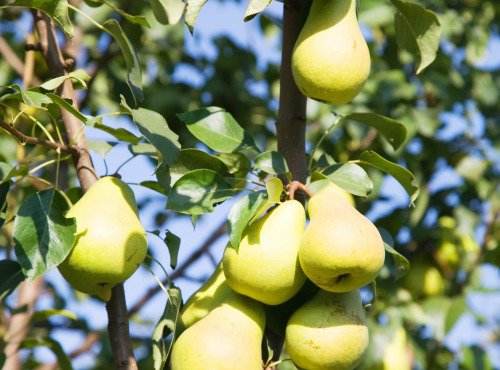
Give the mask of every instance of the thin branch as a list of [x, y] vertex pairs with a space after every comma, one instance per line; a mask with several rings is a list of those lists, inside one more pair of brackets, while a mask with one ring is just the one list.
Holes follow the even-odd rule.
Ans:
[[[2, 54], [7, 62], [12, 68], [20, 77], [24, 77], [25, 70], [25, 66], [21, 59], [17, 55], [4, 38], [0, 36], [0, 54]], [[36, 85], [40, 85], [41, 83], [40, 79], [34, 75], [30, 80]]]
[[41, 145], [49, 147], [55, 150], [59, 150], [66, 153], [75, 154], [76, 148], [71, 148], [64, 144], [57, 143], [41, 138], [28, 136], [22, 133], [15, 128], [13, 124], [9, 124], [4, 121], [0, 119], [0, 127], [8, 132], [17, 139], [22, 145], [27, 144]]
[[[191, 256], [181, 265], [177, 267], [170, 277], [171, 280], [174, 280], [180, 277], [182, 277], [186, 269], [190, 267], [192, 263], [198, 260], [198, 258], [208, 251], [211, 245], [227, 232], [226, 221], [224, 221], [211, 235], [197, 250], [193, 252]], [[147, 292], [129, 311], [129, 315], [132, 315], [139, 311], [150, 299], [153, 296], [160, 291], [160, 287], [156, 286], [147, 291]], [[168, 283], [167, 278], [163, 282], [164, 285]]]
[[294, 181], [291, 183], [286, 185], [286, 190], [288, 191], [289, 195], [289, 199], [291, 200], [295, 199], [295, 191], [300, 190], [310, 197], [314, 196], [313, 195], [312, 192], [307, 189], [305, 185], [298, 181]]

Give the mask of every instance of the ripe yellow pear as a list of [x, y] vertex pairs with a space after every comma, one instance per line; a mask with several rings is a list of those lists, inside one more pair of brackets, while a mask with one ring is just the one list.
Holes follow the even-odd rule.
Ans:
[[300, 290], [306, 279], [298, 260], [298, 250], [300, 241], [305, 229], [305, 211], [301, 203], [295, 200], [288, 200], [278, 206], [259, 219], [250, 224], [244, 233], [240, 243], [238, 251], [228, 242], [223, 257], [223, 268], [228, 285], [237, 292], [269, 305], [276, 305], [284, 302], [291, 298]]
[[210, 369], [225, 370], [239, 369], [244, 370], [262, 370], [262, 362], [261, 344], [265, 326], [265, 312], [262, 304], [248, 297], [236, 294], [221, 305], [213, 309], [203, 318], [184, 331], [178, 338], [173, 347], [171, 357], [171, 370], [206, 370]]
[[345, 292], [359, 288], [373, 281], [384, 264], [385, 250], [381, 236], [377, 229], [371, 221], [355, 209], [349, 202], [332, 190], [325, 190], [310, 198], [308, 208], [310, 222], [301, 240], [299, 250], [299, 258], [302, 269], [308, 278], [321, 288], [333, 292]]
[[321, 290], [310, 300], [293, 313], [287, 324], [285, 338], [286, 348], [290, 357], [298, 367], [309, 370], [342, 370], [353, 369], [360, 363], [369, 343], [369, 333], [365, 321], [359, 290], [355, 290], [344, 293], [333, 293]]
[[77, 224], [77, 237], [73, 248], [67, 257], [58, 267], [62, 275], [74, 289], [89, 294], [98, 294], [102, 296], [110, 295], [106, 293], [117, 284], [123, 282], [131, 276], [144, 260], [147, 250], [147, 241], [145, 231], [138, 217], [138, 210], [133, 192], [123, 181], [113, 177], [103, 177], [94, 184], [68, 212], [66, 217], [75, 217]]
[[297, 39], [292, 56], [292, 71], [296, 84], [303, 94], [313, 99], [334, 105], [339, 105], [350, 101], [359, 93], [368, 77], [370, 70], [370, 54], [366, 43], [361, 33], [356, 16], [356, 0], [313, 0], [308, 17]]
[[177, 324], [181, 331], [191, 326], [207, 315], [211, 311], [233, 296], [238, 294], [234, 290], [229, 287], [225, 278], [221, 261], [217, 266], [214, 272], [200, 288], [196, 292], [192, 294], [183, 306], [180, 312], [180, 315]]

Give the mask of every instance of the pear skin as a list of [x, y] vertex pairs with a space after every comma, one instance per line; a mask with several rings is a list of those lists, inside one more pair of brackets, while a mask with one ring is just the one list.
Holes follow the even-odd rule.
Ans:
[[174, 344], [171, 355], [171, 370], [205, 370], [209, 369], [226, 370], [240, 369], [245, 370], [262, 370], [262, 357], [261, 346], [265, 325], [265, 312], [262, 304], [250, 298], [237, 294], [211, 311], [203, 318], [184, 331], [178, 338]]
[[365, 321], [359, 290], [355, 290], [344, 293], [333, 293], [321, 290], [310, 300], [293, 313], [287, 324], [285, 338], [286, 348], [291, 359], [301, 368], [311, 370], [345, 370], [354, 369], [361, 361], [369, 343], [369, 333]]
[[308, 17], [295, 44], [292, 56], [292, 73], [297, 86], [303, 94], [310, 98], [333, 105], [339, 105], [349, 102], [360, 92], [370, 73], [370, 57], [369, 50], [360, 30], [356, 16], [356, 0], [313, 0]]
[[299, 250], [299, 258], [302, 269], [308, 278], [322, 289], [338, 293], [358, 289], [374, 280], [384, 263], [385, 257], [385, 250], [381, 236], [374, 224], [334, 191], [326, 189], [310, 198], [308, 208], [310, 222], [301, 240]]
[[216, 267], [215, 271], [197, 291], [191, 295], [181, 309], [179, 319], [177, 324], [181, 331], [189, 327], [207, 315], [211, 311], [233, 296], [238, 294], [234, 290], [229, 287], [225, 278], [221, 261]]
[[285, 302], [298, 292], [306, 280], [298, 259], [298, 250], [300, 241], [305, 228], [305, 211], [301, 203], [295, 200], [288, 200], [278, 206], [259, 219], [250, 224], [245, 231], [241, 240], [238, 251], [229, 242], [226, 247], [223, 258], [223, 267], [227, 282], [232, 289], [239, 293], [250, 297], [269, 305], [275, 305]]
[[77, 224], [77, 237], [74, 245], [68, 256], [58, 267], [61, 274], [73, 288], [84, 293], [107, 296], [107, 292], [118, 283], [122, 283], [130, 277], [142, 263], [147, 253], [147, 240], [145, 231], [138, 217], [138, 210], [133, 192], [128, 185], [121, 180], [113, 177], [103, 177], [94, 184], [68, 212], [66, 217], [75, 217]]

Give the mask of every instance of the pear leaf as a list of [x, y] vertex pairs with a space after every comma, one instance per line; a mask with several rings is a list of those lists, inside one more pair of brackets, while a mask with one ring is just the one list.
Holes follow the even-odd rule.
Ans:
[[68, 4], [67, 0], [53, 0], [49, 1], [45, 0], [17, 0], [7, 5], [1, 6], [0, 8], [16, 6], [23, 7], [27, 7], [37, 9], [43, 12], [53, 19], [56, 24], [60, 27], [70, 40], [74, 35], [74, 29], [69, 17], [68, 12]]
[[227, 168], [223, 162], [216, 157], [211, 155], [204, 151], [196, 149], [189, 148], [185, 149], [181, 149], [176, 161], [169, 166], [161, 166], [156, 172], [156, 176], [160, 185], [164, 190], [168, 194], [175, 183], [184, 175], [192, 171], [200, 169], [206, 169], [214, 171], [225, 177], [231, 176], [230, 175]]
[[84, 115], [76, 108], [72, 105], [72, 103], [71, 99], [64, 99], [57, 95], [52, 93], [47, 93], [46, 96], [50, 98], [54, 104], [64, 109], [84, 123], [87, 124], [87, 122], [88, 118]]
[[117, 143], [105, 141], [92, 141], [88, 140], [88, 144], [89, 148], [90, 149], [99, 154], [104, 158], [107, 154]]
[[107, 0], [102, 0], [104, 3], [118, 13], [130, 22], [134, 24], [139, 24], [144, 26], [150, 28], [150, 26], [148, 22], [144, 16], [137, 16], [131, 15], [127, 13], [118, 7], [116, 6], [111, 2]]
[[152, 158], [157, 158], [157, 153], [156, 149], [152, 144], [143, 142], [138, 142], [140, 143], [133, 144], [129, 144], [127, 147], [131, 154], [136, 155], [146, 155]]
[[161, 165], [166, 164], [171, 165], [179, 155], [180, 149], [180, 144], [178, 141], [178, 135], [171, 130], [163, 116], [154, 111], [143, 108], [133, 109], [128, 106], [123, 96], [121, 103], [132, 115], [133, 121], [141, 133], [146, 139], [150, 143], [157, 149], [158, 161], [157, 170]]
[[5, 183], [0, 183], [0, 228], [2, 227], [6, 219], [7, 207], [8, 209], [7, 195], [9, 191], [10, 187], [10, 182], [3, 182]]
[[10, 260], [0, 260], [0, 301], [2, 301], [15, 290], [18, 286], [25, 278], [22, 271], [21, 267], [18, 262]]
[[34, 312], [30, 319], [31, 323], [37, 322], [44, 321], [55, 315], [58, 315], [63, 316], [75, 321], [79, 318], [73, 313], [67, 310], [61, 309], [48, 309], [46, 310], [42, 310]]
[[166, 235], [164, 241], [168, 248], [170, 257], [170, 265], [172, 269], [175, 269], [177, 265], [178, 255], [181, 240], [178, 236], [167, 230]]
[[106, 125], [99, 123], [94, 126], [95, 128], [105, 132], [111, 135], [120, 141], [122, 141], [134, 144], [139, 143], [142, 139], [142, 137], [138, 137], [129, 131], [125, 129], [121, 128], [116, 129]]
[[439, 46], [441, 31], [441, 25], [436, 14], [419, 4], [411, 2], [406, 2], [399, 0], [390, 0], [398, 11], [395, 15], [396, 40], [400, 48], [405, 49], [420, 57], [420, 61], [416, 73], [418, 74], [435, 60]]
[[266, 188], [268, 196], [268, 201], [274, 203], [280, 203], [281, 201], [281, 195], [283, 191], [283, 185], [282, 181], [278, 178], [274, 177], [269, 179], [266, 183]]
[[226, 166], [229, 172], [234, 175], [239, 177], [243, 177], [251, 170], [252, 166], [250, 159], [244, 154], [240, 152], [233, 153], [217, 153], [216, 158], [220, 159]]
[[20, 93], [16, 93], [5, 96], [3, 98], [22, 100], [27, 106], [33, 107], [46, 110], [45, 105], [52, 103], [52, 100], [44, 94], [39, 92], [39, 88], [33, 88], [26, 90], [21, 89], [20, 85], [14, 84], [7, 87], [18, 91]]
[[463, 314], [471, 312], [471, 311], [467, 305], [466, 298], [465, 296], [460, 296], [454, 300], [449, 307], [446, 314], [444, 331], [446, 335], [454, 326], [458, 320]]
[[244, 16], [244, 22], [248, 21], [252, 19], [258, 14], [261, 12], [271, 4], [273, 0], [250, 0], [250, 1]]
[[127, 67], [126, 81], [130, 89], [135, 102], [136, 103], [143, 100], [142, 81], [142, 75], [140, 63], [136, 51], [131, 42], [122, 29], [119, 23], [114, 19], [109, 19], [102, 25], [106, 31], [108, 31], [118, 44], [124, 56]]
[[358, 121], [366, 124], [374, 128], [386, 138], [395, 151], [402, 145], [406, 137], [407, 129], [403, 124], [393, 119], [374, 113], [352, 113], [343, 117], [342, 120], [347, 120], [349, 119]]
[[[153, 366], [155, 370], [159, 370], [163, 369], [168, 359], [174, 340], [175, 342], [175, 331], [182, 301], [181, 291], [177, 287], [168, 288], [168, 300], [163, 313], [160, 319], [153, 330], [152, 341]], [[174, 336], [171, 340], [166, 338], [172, 333], [174, 333]]]
[[221, 175], [214, 171], [205, 169], [198, 169], [190, 172], [184, 175], [175, 183], [170, 192], [167, 201], [167, 208], [179, 212], [194, 215], [202, 214], [215, 211], [213, 206], [225, 200], [234, 196], [234, 189], [231, 185], [227, 183]]
[[58, 88], [63, 82], [69, 79], [75, 80], [78, 84], [80, 86], [86, 89], [87, 87], [87, 83], [90, 79], [90, 77], [85, 70], [81, 69], [76, 69], [78, 70], [73, 71], [66, 75], [54, 78], [47, 81], [43, 83], [40, 87], [46, 90], [54, 90]]
[[49, 348], [56, 355], [57, 359], [58, 368], [62, 370], [72, 370], [72, 366], [70, 361], [59, 342], [51, 338], [47, 337], [37, 336], [38, 337], [24, 339], [21, 343], [19, 348], [26, 348], [31, 349], [39, 346], [43, 346]]
[[67, 256], [74, 244], [76, 229], [76, 221], [72, 218], [67, 218], [63, 215], [68, 211], [69, 207], [64, 197], [56, 189], [48, 189], [33, 195], [26, 200], [20, 207], [13, 226], [13, 236], [15, 244], [15, 252], [17, 259], [28, 282], [30, 282], [60, 264]]
[[365, 163], [380, 169], [381, 170], [392, 176], [401, 184], [408, 194], [410, 198], [410, 204], [412, 204], [418, 196], [419, 191], [419, 187], [415, 183], [416, 180], [414, 175], [409, 171], [403, 167], [387, 160], [382, 157], [376, 153], [372, 151], [366, 151], [361, 154], [360, 159], [360, 163]]
[[227, 227], [230, 241], [233, 247], [238, 251], [239, 245], [244, 231], [247, 226], [254, 217], [268, 201], [268, 192], [264, 190], [259, 191], [248, 194], [239, 199], [232, 207], [228, 214], [228, 222]]
[[287, 164], [285, 159], [282, 154], [276, 151], [268, 151], [259, 155], [255, 158], [255, 162], [254, 169], [263, 171], [270, 174], [282, 174], [290, 172]]
[[184, 122], [191, 133], [210, 148], [221, 153], [230, 153], [249, 148], [258, 152], [255, 142], [248, 132], [243, 129], [230, 114], [222, 108], [213, 107], [202, 108], [182, 114], [177, 114], [178, 118]]
[[193, 34], [194, 28], [195, 23], [199, 13], [204, 4], [208, 1], [206, 0], [187, 0], [186, 2], [185, 11], [185, 15], [184, 20], [191, 34]]
[[7, 181], [14, 177], [23, 176], [27, 174], [29, 170], [29, 166], [27, 165], [20, 165], [19, 168], [15, 167], [11, 167], [9, 171], [8, 171], [0, 182], [0, 184], [8, 183], [7, 182]]
[[[373, 188], [373, 184], [371, 180], [364, 169], [358, 165], [353, 163], [340, 163], [329, 166], [321, 172], [324, 177], [348, 192], [360, 196], [366, 196], [372, 192]], [[314, 172], [315, 176], [318, 177], [318, 173]]]
[[396, 271], [396, 281], [402, 277], [407, 274], [410, 268], [410, 264], [408, 260], [402, 255], [393, 248], [394, 242], [393, 238], [388, 231], [382, 228], [378, 228], [383, 241], [385, 250], [392, 255]]
[[154, 15], [157, 21], [162, 24], [166, 25], [168, 24], [173, 25], [179, 22], [181, 18], [185, 8], [185, 3], [181, 0], [148, 0], [151, 6]]

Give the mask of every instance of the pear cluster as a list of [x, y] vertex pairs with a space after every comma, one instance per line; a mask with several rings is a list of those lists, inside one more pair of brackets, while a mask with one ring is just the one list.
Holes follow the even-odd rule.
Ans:
[[326, 103], [334, 105], [340, 105], [348, 102], [358, 95], [365, 83], [370, 73], [370, 56], [368, 47], [359, 27], [356, 16], [356, 0], [313, 0], [309, 14], [296, 42], [292, 56], [292, 73], [297, 86], [305, 96]]
[[355, 209], [339, 188], [327, 186], [310, 198], [308, 205], [309, 223], [306, 228], [306, 210], [297, 200], [286, 200], [249, 225], [245, 230], [238, 248], [228, 243], [221, 261], [205, 284], [187, 300], [180, 312], [170, 362], [171, 370], [222, 369], [263, 369], [261, 346], [266, 324], [266, 306], [287, 305], [301, 290], [308, 279], [317, 286], [313, 296], [296, 309], [287, 319], [285, 334], [286, 350], [295, 364], [302, 369], [319, 370], [354, 369], [361, 361], [370, 340], [359, 289], [373, 281], [383, 265], [385, 254], [382, 238], [373, 223]]
[[111, 290], [116, 284], [124, 282], [133, 274], [142, 263], [147, 253], [147, 242], [146, 233], [138, 217], [138, 209], [133, 192], [128, 185], [118, 178], [106, 176], [98, 180], [67, 213], [66, 217], [75, 218], [77, 226], [76, 240], [69, 254], [58, 267], [59, 271], [74, 289], [87, 294], [98, 295], [105, 300], [109, 299]]

